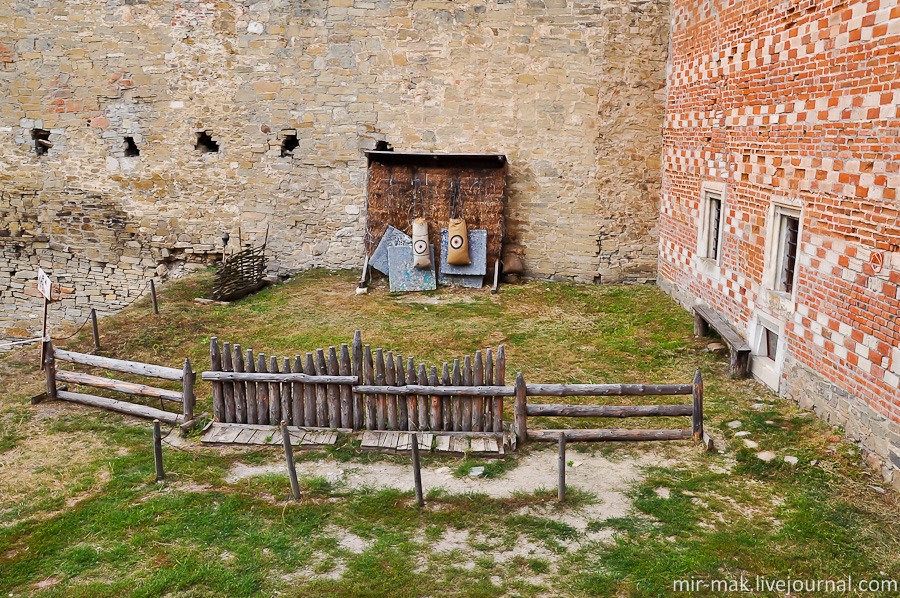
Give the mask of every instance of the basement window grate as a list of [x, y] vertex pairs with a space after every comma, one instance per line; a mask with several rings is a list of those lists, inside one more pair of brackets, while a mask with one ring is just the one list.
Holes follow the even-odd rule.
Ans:
[[34, 144], [36, 155], [40, 156], [48, 154], [49, 149], [53, 147], [49, 140], [50, 132], [43, 129], [32, 129], [31, 134]]
[[197, 134], [197, 142], [194, 148], [203, 153], [217, 153], [219, 150], [219, 144], [211, 137], [207, 131], [202, 131]]

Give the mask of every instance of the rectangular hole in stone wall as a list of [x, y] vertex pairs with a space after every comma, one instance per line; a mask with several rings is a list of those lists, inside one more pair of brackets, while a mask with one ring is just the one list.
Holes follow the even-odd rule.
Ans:
[[34, 141], [35, 151], [38, 156], [47, 154], [52, 145], [49, 141], [50, 132], [42, 129], [32, 129], [31, 134], [32, 138]]
[[299, 146], [299, 142], [296, 134], [287, 134], [283, 139], [281, 147], [281, 157], [286, 157], [293, 156], [293, 151]]
[[125, 137], [124, 140], [125, 145], [124, 156], [127, 157], [137, 157], [140, 155], [140, 151], [135, 142], [133, 137]]
[[197, 133], [197, 142], [194, 148], [204, 153], [217, 153], [219, 150], [219, 146], [217, 142], [213, 140], [208, 131], [203, 131]]

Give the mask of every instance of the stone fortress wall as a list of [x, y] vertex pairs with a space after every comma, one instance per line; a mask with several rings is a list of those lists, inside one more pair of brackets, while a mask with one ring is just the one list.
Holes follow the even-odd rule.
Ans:
[[[54, 310], [54, 318], [79, 321], [90, 305], [114, 312], [143, 292], [151, 276], [164, 277], [185, 263], [205, 264], [220, 257], [222, 232], [259, 243], [268, 228], [272, 272], [288, 274], [312, 267], [360, 268], [365, 224], [365, 150], [384, 140], [399, 151], [494, 152], [508, 155], [506, 241], [521, 252], [529, 275], [537, 278], [645, 282], [655, 280], [661, 140], [669, 27], [668, 4], [662, 1], [480, 0], [455, 1], [363, 0], [104, 0], [7, 0], [0, 9], [0, 337], [25, 337], [38, 330], [40, 311], [34, 280], [38, 264], [71, 291]], [[219, 151], [197, 149], [198, 135], [205, 132]]]

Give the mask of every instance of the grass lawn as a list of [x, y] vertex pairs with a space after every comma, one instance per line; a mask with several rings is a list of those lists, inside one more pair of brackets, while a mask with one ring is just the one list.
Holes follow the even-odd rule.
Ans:
[[[897, 498], [865, 464], [863, 455], [837, 431], [750, 381], [732, 381], [725, 375], [726, 363], [693, 337], [691, 317], [653, 286], [596, 286], [539, 282], [502, 287], [498, 296], [482, 291], [444, 291], [392, 296], [383, 288], [356, 297], [354, 273], [314, 271], [226, 307], [196, 306], [191, 299], [209, 294], [210, 273], [167, 284], [160, 294], [161, 316], [153, 316], [146, 300], [100, 323], [104, 355], [177, 367], [189, 356], [197, 372], [206, 369], [211, 335], [269, 355], [287, 356], [349, 341], [358, 328], [364, 341], [434, 365], [501, 343], [506, 345], [508, 381], [520, 370], [528, 382], [689, 382], [696, 368], [704, 373], [706, 427], [726, 448], [707, 455], [689, 442], [570, 444], [570, 489], [566, 503], [555, 502], [555, 446], [532, 443], [500, 461], [425, 456], [427, 506], [419, 511], [408, 487], [379, 482], [406, 475], [409, 457], [365, 452], [347, 438], [328, 450], [297, 453], [303, 499], [293, 503], [278, 449], [211, 449], [171, 431], [164, 448], [167, 481], [155, 484], [150, 423], [53, 401], [31, 406], [28, 399], [44, 390], [35, 348], [0, 356], [0, 596], [615, 596], [724, 595], [725, 583], [787, 580], [900, 580], [900, 516]], [[59, 347], [88, 352], [92, 344], [88, 327]], [[583, 426], [585, 422], [534, 418], [528, 424], [550, 428]], [[689, 419], [635, 421], [634, 426], [689, 427]], [[898, 592], [829, 592], [822, 590], [795, 595], [889, 596]], [[211, 411], [210, 387], [199, 383], [197, 412]], [[675, 591], [675, 580], [695, 581], [692, 592]], [[767, 463], [755, 456], [765, 449], [778, 455]], [[753, 595], [785, 595], [764, 585]], [[486, 466], [482, 478], [469, 477], [474, 466]]]

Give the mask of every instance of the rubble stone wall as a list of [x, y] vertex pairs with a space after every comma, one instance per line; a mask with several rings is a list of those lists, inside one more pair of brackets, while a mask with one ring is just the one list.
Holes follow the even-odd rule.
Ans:
[[[220, 252], [223, 232], [259, 244], [269, 228], [270, 269], [284, 275], [312, 267], [359, 268], [363, 260], [366, 160], [361, 152], [384, 140], [399, 151], [505, 153], [510, 162], [507, 184], [507, 243], [522, 252], [528, 275], [539, 278], [646, 282], [655, 279], [661, 134], [669, 24], [668, 3], [661, 0], [586, 2], [567, 0], [259, 0], [67, 0], [8, 0], [0, 5], [0, 186], [3, 196], [0, 247], [9, 263], [0, 265], [0, 335], [18, 336], [25, 325], [16, 317], [19, 307], [34, 308], [22, 288], [40, 262], [71, 278], [77, 294], [128, 297], [141, 290], [160, 264], [193, 256], [202, 262]], [[79, 214], [92, 234], [83, 233], [58, 210]], [[203, 131], [219, 149], [216, 153], [196, 147]], [[118, 214], [109, 233], [97, 230], [108, 213]], [[296, 148], [285, 154], [281, 146], [296, 136]], [[133, 156], [125, 138], [130, 138], [140, 155]]]

